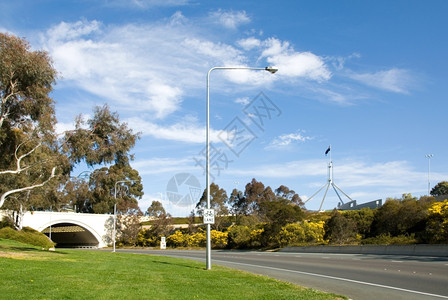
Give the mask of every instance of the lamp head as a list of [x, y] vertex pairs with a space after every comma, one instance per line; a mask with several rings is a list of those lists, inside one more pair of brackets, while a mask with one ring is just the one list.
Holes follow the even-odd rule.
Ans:
[[265, 70], [273, 74], [277, 72], [278, 70], [278, 68], [274, 66], [269, 66], [265, 68]]

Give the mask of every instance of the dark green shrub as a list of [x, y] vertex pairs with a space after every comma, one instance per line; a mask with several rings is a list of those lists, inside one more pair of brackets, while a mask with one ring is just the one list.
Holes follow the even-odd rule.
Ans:
[[361, 244], [383, 245], [398, 245], [415, 244], [418, 242], [417, 241], [414, 234], [408, 235], [391, 236], [390, 234], [381, 234], [381, 235], [374, 237], [365, 239], [361, 241]]
[[5, 216], [1, 219], [0, 224], [0, 229], [5, 227], [14, 228], [14, 222], [12, 218], [10, 217]]

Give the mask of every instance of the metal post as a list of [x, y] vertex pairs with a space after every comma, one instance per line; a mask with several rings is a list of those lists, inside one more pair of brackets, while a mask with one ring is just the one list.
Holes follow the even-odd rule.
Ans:
[[116, 252], [116, 247], [115, 249], [116, 245], [116, 202], [114, 205], [113, 225], [113, 252]]
[[[236, 70], [265, 70], [273, 74], [279, 70], [275, 67], [258, 68], [246, 67], [213, 67], [207, 72], [206, 81], [206, 187], [207, 205], [207, 209], [210, 209], [210, 146], [210, 129], [209, 106], [209, 92], [210, 88], [209, 84], [210, 80], [210, 74], [213, 70], [217, 69]], [[206, 269], [209, 270], [211, 269], [211, 224], [207, 224], [206, 229]]]
[[430, 164], [431, 158], [435, 155], [431, 154], [424, 155], [426, 156], [424, 157], [428, 158], [428, 194], [427, 194], [429, 197], [430, 193]]

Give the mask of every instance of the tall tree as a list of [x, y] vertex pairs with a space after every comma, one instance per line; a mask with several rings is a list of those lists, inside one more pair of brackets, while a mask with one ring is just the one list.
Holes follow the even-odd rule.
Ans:
[[[211, 183], [210, 188], [210, 208], [215, 209], [215, 222], [214, 226], [216, 230], [221, 230], [224, 223], [229, 213], [229, 210], [226, 204], [228, 200], [227, 194], [225, 190], [221, 188], [216, 183]], [[206, 189], [205, 189], [202, 196], [198, 202], [196, 206], [200, 216], [202, 216], [202, 212], [206, 207], [207, 203], [206, 194]]]
[[434, 186], [430, 193], [433, 196], [447, 196], [448, 198], [448, 181], [441, 181]]
[[119, 164], [115, 164], [108, 168], [104, 167], [92, 173], [90, 177], [89, 185], [92, 192], [90, 200], [86, 203], [85, 210], [95, 213], [108, 213], [112, 212], [115, 204], [117, 205], [117, 212], [120, 214], [132, 214], [136, 215], [141, 213], [138, 206], [138, 201], [143, 195], [143, 187], [141, 183], [141, 179], [137, 171], [133, 169], [127, 164], [123, 165]]
[[232, 211], [238, 215], [242, 215], [246, 216], [251, 215], [258, 215], [259, 209], [259, 203], [275, 198], [275, 195], [270, 188], [267, 190], [262, 182], [260, 182], [253, 178], [250, 183], [246, 184], [244, 194], [241, 193], [235, 190], [232, 193], [229, 199], [229, 203], [232, 207]]
[[151, 205], [148, 209], [148, 215], [149, 215], [155, 218], [152, 222], [150, 229], [145, 231], [145, 235], [147, 238], [150, 237], [157, 238], [161, 236], [167, 236], [171, 230], [171, 226], [173, 222], [172, 217], [169, 213], [166, 212], [161, 202], [157, 201], [153, 201]]
[[164, 214], [166, 214], [166, 212], [161, 202], [160, 201], [156, 201], [154, 200], [148, 208], [146, 214], [147, 215], [151, 217], [157, 218]]
[[43, 51], [31, 51], [30, 46], [26, 41], [8, 34], [0, 33], [0, 95], [1, 99], [0, 116], [0, 162], [0, 207], [2, 207], [7, 196], [17, 193], [29, 191], [47, 184], [56, 174], [55, 160], [50, 159], [59, 155], [56, 150], [56, 139], [54, 133], [55, 116], [54, 111], [54, 101], [49, 95], [55, 82], [57, 74], [47, 53]]
[[302, 200], [298, 194], [293, 190], [291, 190], [287, 187], [283, 185], [282, 185], [275, 190], [276, 196], [281, 198], [286, 199], [297, 205], [298, 205], [303, 208], [304, 206], [304, 204]]
[[[26, 206], [45, 206], [44, 200], [49, 196], [56, 201], [65, 198], [57, 196], [55, 190], [60, 180], [64, 185], [70, 172], [77, 163], [84, 162], [91, 166], [115, 163], [111, 171], [110, 185], [106, 187], [109, 191], [107, 199], [111, 199], [111, 191], [118, 180], [139, 179], [138, 173], [130, 168], [129, 161], [133, 158], [129, 152], [140, 135], [135, 134], [128, 128], [126, 123], [120, 123], [118, 113], [112, 113], [107, 105], [95, 108], [93, 117], [85, 122], [80, 115], [76, 120], [76, 128], [60, 136], [56, 135], [54, 128], [56, 120], [54, 110], [54, 100], [49, 96], [57, 74], [47, 53], [43, 51], [31, 51], [29, 45], [25, 40], [6, 34], [0, 34], [0, 94], [1, 98], [0, 117], [0, 186], [0, 208], [7, 198], [14, 199]], [[111, 202], [98, 204], [94, 195], [84, 201], [76, 202], [92, 205], [88, 210], [100, 212], [110, 211]], [[123, 197], [119, 206], [121, 211], [136, 209], [136, 199]], [[129, 186], [133, 196], [141, 197], [141, 186]], [[44, 190], [48, 193], [40, 198], [43, 203], [32, 203], [31, 198], [37, 200]], [[99, 186], [95, 180], [90, 187], [96, 190]]]

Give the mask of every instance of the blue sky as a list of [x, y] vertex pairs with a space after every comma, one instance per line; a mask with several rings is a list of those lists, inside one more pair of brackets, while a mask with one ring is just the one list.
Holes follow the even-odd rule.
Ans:
[[[358, 203], [410, 193], [417, 196], [427, 194], [428, 178], [428, 154], [435, 154], [431, 161], [431, 185], [448, 178], [446, 125], [448, 64], [447, 12], [448, 2], [442, 0], [422, 1], [261, 1], [118, 0], [68, 0], [4, 1], [0, 2], [0, 31], [26, 38], [34, 49], [43, 49], [49, 52], [60, 75], [54, 92], [59, 130], [71, 128], [76, 114], [89, 115], [95, 105], [107, 104], [142, 137], [134, 148], [135, 158], [133, 165], [142, 175], [145, 195], [139, 204], [143, 210], [154, 200], [161, 200], [171, 214], [185, 216], [191, 209], [193, 204], [169, 196], [166, 191], [173, 192], [172, 179], [188, 178], [177, 175], [184, 173], [198, 179], [202, 190], [205, 186], [202, 152], [205, 146], [205, 126], [206, 74], [210, 68], [220, 66], [255, 67], [276, 66], [280, 69], [275, 75], [262, 71], [216, 70], [212, 72], [210, 86], [212, 148], [212, 173], [214, 181], [230, 193], [233, 188], [242, 189], [253, 177], [274, 188], [284, 184], [294, 190], [305, 200], [326, 183], [328, 157], [323, 154], [330, 144], [334, 170], [334, 182]], [[330, 190], [322, 208], [333, 209], [339, 198]], [[305, 204], [308, 209], [318, 209], [324, 192]], [[177, 192], [180, 196], [196, 194], [184, 183]]]

